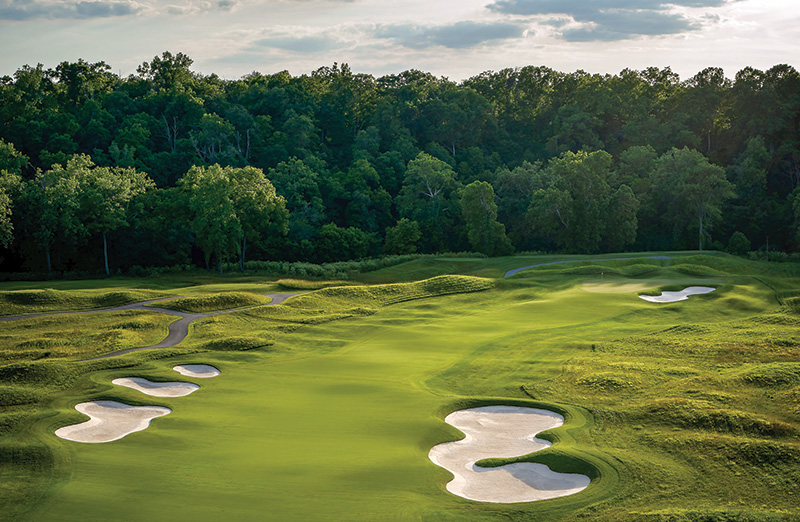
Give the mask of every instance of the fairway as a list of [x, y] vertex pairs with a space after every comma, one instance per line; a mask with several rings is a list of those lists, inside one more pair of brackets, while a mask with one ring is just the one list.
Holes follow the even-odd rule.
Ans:
[[[40, 416], [32, 430], [60, 456], [52, 483], [22, 521], [142, 520], [214, 521], [289, 520], [577, 520], [590, 514], [604, 520], [654, 520], [693, 519], [683, 502], [691, 494], [696, 513], [755, 513], [755, 520], [796, 516], [798, 446], [795, 413], [785, 406], [797, 389], [797, 380], [771, 390], [777, 401], [768, 405], [760, 388], [742, 385], [743, 374], [767, 370], [776, 363], [797, 365], [795, 334], [796, 315], [776, 312], [782, 307], [770, 285], [731, 268], [750, 268], [725, 259], [714, 270], [662, 260], [648, 260], [651, 271], [635, 278], [624, 273], [643, 270], [634, 261], [614, 262], [537, 268], [479, 287], [470, 279], [457, 283], [481, 290], [431, 295], [432, 283], [398, 287], [344, 287], [315, 292], [278, 306], [252, 309], [206, 318], [191, 327], [187, 347], [205, 347], [209, 337], [241, 338], [270, 332], [274, 345], [247, 351], [200, 350], [183, 356], [178, 350], [128, 365], [97, 367], [90, 384], [62, 392], [52, 400], [59, 415]], [[559, 499], [498, 505], [461, 499], [444, 489], [452, 475], [427, 459], [434, 445], [463, 437], [443, 417], [458, 409], [497, 404], [549, 409], [565, 417], [565, 425], [542, 434], [553, 446], [519, 460], [546, 463], [557, 472], [589, 474], [593, 481], [584, 491]], [[84, 444], [56, 439], [53, 429], [79, 420], [72, 406], [96, 398], [171, 409], [171, 414], [152, 420], [148, 428], [107, 444]], [[130, 377], [195, 383], [201, 388], [184, 397], [154, 397], [110, 382]], [[775, 484], [751, 457], [749, 464], [729, 452], [722, 464], [716, 454], [743, 445], [786, 455], [769, 465], [789, 481]], [[693, 285], [715, 287], [717, 291], [677, 303], [650, 303], [638, 298], [642, 291], [656, 294]], [[742, 355], [751, 338], [732, 350], [734, 335], [770, 337], [774, 342], [745, 361]], [[176, 374], [173, 365], [211, 364], [221, 374], [211, 379]], [[471, 269], [501, 275], [514, 260], [505, 258]], [[739, 504], [743, 489], [760, 496], [759, 507]], [[769, 315], [783, 318], [757, 332]], [[486, 466], [505, 464], [492, 458]], [[690, 462], [700, 457], [701, 470]]]

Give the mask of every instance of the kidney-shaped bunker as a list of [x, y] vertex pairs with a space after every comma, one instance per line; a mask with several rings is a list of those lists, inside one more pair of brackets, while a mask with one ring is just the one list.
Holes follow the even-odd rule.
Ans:
[[444, 420], [466, 434], [463, 440], [436, 445], [429, 453], [429, 458], [436, 464], [450, 471], [455, 478], [446, 485], [447, 490], [454, 494], [471, 500], [499, 503], [525, 502], [552, 498], [574, 494], [586, 488], [590, 483], [589, 477], [581, 474], [566, 474], [553, 471], [546, 465], [535, 463], [515, 463], [495, 468], [483, 468], [476, 465], [477, 461], [488, 458], [509, 458], [525, 455], [550, 446], [550, 442], [534, 437], [541, 431], [561, 426], [564, 420], [562, 416], [546, 410], [508, 406], [489, 406], [455, 411]]
[[169, 414], [171, 410], [163, 407], [149, 406], [133, 406], [113, 401], [92, 401], [76, 404], [75, 409], [79, 412], [89, 416], [90, 420], [85, 422], [60, 428], [54, 433], [60, 438], [73, 441], [89, 443], [102, 443], [117, 440], [131, 433], [146, 429], [152, 419]]

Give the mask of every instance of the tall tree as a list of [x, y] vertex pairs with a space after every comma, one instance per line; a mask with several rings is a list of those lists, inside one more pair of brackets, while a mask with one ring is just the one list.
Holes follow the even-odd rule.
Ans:
[[455, 227], [460, 214], [458, 195], [459, 184], [455, 177], [455, 173], [448, 164], [423, 152], [408, 163], [402, 188], [397, 200], [397, 205], [400, 216], [418, 222], [423, 234], [422, 245], [426, 252], [432, 252], [454, 246]]
[[475, 181], [462, 189], [460, 202], [467, 230], [467, 236], [473, 249], [481, 253], [491, 256], [509, 255], [514, 250], [506, 234], [504, 225], [497, 221], [497, 205], [495, 201], [495, 193], [489, 182]]
[[285, 233], [287, 214], [284, 198], [276, 194], [275, 189], [260, 169], [249, 167], [241, 168], [225, 167], [215, 164], [208, 167], [194, 166], [178, 181], [184, 193], [189, 214], [189, 222], [198, 244], [204, 252], [208, 264], [212, 254], [216, 256], [220, 275], [223, 261], [238, 250], [241, 270], [243, 270], [247, 241], [257, 242], [270, 233]]
[[[69, 243], [73, 243], [86, 237], [87, 231], [80, 219], [80, 207], [78, 198], [81, 189], [80, 166], [73, 157], [65, 166], [56, 164], [46, 171], [37, 171], [36, 176], [25, 184], [20, 195], [20, 202], [23, 209], [22, 219], [26, 231], [34, 241], [40, 244], [44, 250], [47, 273], [52, 271], [51, 248], [55, 240], [59, 238]], [[81, 156], [76, 160], [81, 163]]]
[[555, 240], [559, 247], [567, 251], [593, 253], [599, 250], [606, 223], [604, 216], [610, 196], [610, 188], [608, 183], [612, 158], [606, 151], [589, 152], [566, 152], [551, 161], [547, 170], [549, 185], [547, 189], [541, 189], [534, 194], [528, 212], [531, 220], [538, 232], [549, 236]]
[[677, 226], [693, 225], [697, 227], [698, 249], [702, 251], [704, 238], [715, 221], [721, 217], [721, 204], [734, 196], [732, 184], [726, 179], [724, 169], [717, 165], [711, 164], [705, 156], [696, 150], [685, 148], [671, 150], [658, 159], [654, 175], [657, 192], [662, 199], [668, 202], [666, 206], [670, 209], [670, 215], [665, 215], [666, 220], [672, 219]]
[[68, 163], [68, 168], [73, 170], [73, 174], [80, 182], [79, 210], [81, 219], [89, 233], [97, 233], [102, 234], [104, 267], [106, 275], [110, 274], [108, 255], [108, 234], [128, 225], [134, 211], [134, 199], [156, 185], [147, 175], [132, 168], [104, 167], [96, 167], [88, 156], [77, 156]]

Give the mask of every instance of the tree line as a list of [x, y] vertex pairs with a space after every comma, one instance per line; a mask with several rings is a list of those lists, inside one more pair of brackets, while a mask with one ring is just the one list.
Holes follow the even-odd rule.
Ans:
[[630, 250], [725, 249], [741, 252], [766, 248], [797, 251], [800, 214], [800, 74], [788, 64], [762, 71], [746, 67], [729, 80], [719, 68], [709, 68], [684, 81], [668, 68], [626, 69], [616, 75], [565, 73], [535, 66], [486, 72], [458, 83], [415, 70], [379, 77], [354, 73], [346, 64], [323, 67], [307, 75], [252, 73], [236, 81], [193, 72], [189, 56], [164, 52], [125, 78], [113, 73], [106, 63], [64, 62], [52, 69], [27, 65], [0, 80], [0, 240], [3, 271], [106, 270], [193, 263], [208, 266], [249, 259], [326, 262], [379, 255], [474, 250], [491, 256], [531, 250], [588, 253]]

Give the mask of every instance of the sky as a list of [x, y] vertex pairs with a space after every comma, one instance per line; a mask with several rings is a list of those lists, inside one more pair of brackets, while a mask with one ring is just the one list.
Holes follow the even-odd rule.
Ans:
[[165, 51], [185, 53], [194, 60], [193, 71], [234, 79], [254, 71], [270, 73], [286, 70], [297, 76], [334, 63], [348, 63], [353, 71], [378, 76], [416, 69], [459, 81], [486, 71], [540, 64], [562, 72], [617, 73], [626, 68], [670, 67], [685, 80], [707, 67], [722, 67], [729, 78], [746, 66], [765, 70], [776, 64], [788, 64], [800, 69], [800, 0], [287, 0], [0, 0], [0, 75], [11, 75], [24, 64], [52, 67], [63, 61], [104, 61], [124, 77], [135, 72], [138, 65]]

